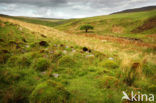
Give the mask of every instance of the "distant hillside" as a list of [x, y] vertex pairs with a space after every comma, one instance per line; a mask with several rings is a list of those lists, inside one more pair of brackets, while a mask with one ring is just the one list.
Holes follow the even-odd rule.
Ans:
[[[9, 16], [9, 18], [17, 19], [26, 22], [31, 23], [38, 24], [50, 27], [53, 27], [59, 30], [63, 31], [67, 33], [74, 34], [82, 35], [86, 33], [80, 30], [80, 26], [86, 24], [90, 24], [94, 26], [94, 30], [90, 31], [89, 32], [88, 34], [98, 35], [107, 36], [122, 37], [135, 38], [140, 39], [146, 42], [156, 43], [154, 42], [156, 41], [151, 38], [147, 38], [147, 35], [151, 35], [156, 34], [156, 9], [154, 9], [156, 6], [152, 6], [150, 7], [144, 7], [141, 9], [136, 9], [132, 11], [138, 11], [136, 12], [123, 13], [119, 13], [110, 15], [91, 17], [87, 18], [75, 19], [47, 19], [39, 18], [21, 17], [13, 17]], [[146, 10], [144, 11], [138, 12], [139, 11], [140, 10]]]
[[136, 12], [146, 11], [151, 10], [156, 10], [156, 6], [146, 6], [148, 7], [143, 7], [139, 8], [129, 9], [117, 12], [111, 14], [123, 13]]

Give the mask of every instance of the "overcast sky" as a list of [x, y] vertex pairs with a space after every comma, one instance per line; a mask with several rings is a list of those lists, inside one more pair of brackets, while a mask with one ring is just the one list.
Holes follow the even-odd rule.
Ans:
[[156, 0], [0, 0], [0, 14], [4, 14], [18, 16], [24, 16], [37, 17], [56, 18], [78, 18], [94, 16], [100, 15], [104, 15], [112, 13], [118, 11], [126, 9], [128, 9], [140, 7], [154, 5], [156, 5]]

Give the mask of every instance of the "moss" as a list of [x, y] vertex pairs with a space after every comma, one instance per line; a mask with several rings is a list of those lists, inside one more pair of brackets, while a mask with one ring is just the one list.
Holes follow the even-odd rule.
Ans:
[[8, 60], [7, 64], [9, 65], [7, 66], [15, 66], [16, 65], [16, 61], [18, 58], [18, 56], [11, 56]]
[[34, 90], [33, 91], [30, 97], [30, 103], [67, 103], [68, 100], [70, 95], [68, 91], [65, 90], [63, 86], [56, 82], [49, 80], [48, 81], [38, 84]]
[[21, 68], [29, 67], [31, 64], [33, 60], [33, 59], [35, 56], [33, 52], [29, 52], [31, 53], [27, 53], [17, 56], [12, 56], [8, 59], [8, 63], [7, 64], [12, 67], [15, 66], [17, 66]]
[[115, 87], [117, 88], [118, 85], [119, 87], [119, 80], [117, 78], [110, 76], [101, 76], [99, 79], [98, 77], [99, 81], [99, 87], [102, 88], [107, 88], [107, 89]]
[[36, 59], [33, 63], [33, 68], [39, 71], [43, 71], [47, 70], [50, 65], [50, 61], [48, 59], [44, 58], [40, 57], [42, 58]]
[[62, 58], [58, 60], [59, 66], [65, 68], [73, 68], [78, 66], [78, 65], [75, 59], [71, 56], [63, 56]]
[[108, 60], [101, 62], [100, 65], [101, 66], [106, 68], [115, 69], [119, 67], [119, 66], [115, 61], [111, 60]]
[[23, 66], [21, 67], [27, 67], [31, 65], [33, 59], [32, 54], [33, 53], [27, 53], [23, 55], [18, 58], [17, 63], [18, 64]]

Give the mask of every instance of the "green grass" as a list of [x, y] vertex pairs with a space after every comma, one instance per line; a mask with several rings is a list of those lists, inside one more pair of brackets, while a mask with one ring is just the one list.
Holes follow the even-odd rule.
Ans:
[[[150, 57], [144, 62], [144, 57], [152, 55], [150, 51], [137, 51], [138, 52], [145, 52], [140, 55], [135, 57], [136, 60], [131, 59], [128, 56], [124, 59], [119, 55], [115, 52], [104, 53], [98, 52], [94, 50], [90, 53], [82, 51], [82, 47], [78, 45], [73, 44], [69, 41], [63, 41], [50, 37], [45, 38], [40, 35], [36, 32], [32, 32], [27, 29], [11, 23], [7, 22], [0, 21], [0, 87], [0, 102], [3, 103], [69, 103], [122, 103], [122, 91], [136, 91], [136, 89], [144, 93], [155, 93], [156, 82], [155, 75], [156, 71], [155, 70], [156, 65], [153, 61], [155, 60], [154, 57]], [[137, 15], [137, 13], [127, 14], [119, 14], [99, 17], [87, 18], [87, 20], [83, 19], [78, 20], [74, 19], [67, 23], [61, 24], [55, 28], [64, 28], [64, 29], [81, 24], [86, 23], [97, 22], [98, 26], [102, 25], [106, 26], [106, 24], [98, 24], [99, 23], [103, 23], [107, 21], [107, 19], [112, 20], [119, 24], [122, 17], [123, 21], [125, 17], [127, 17], [135, 19], [139, 19], [140, 15], [144, 16], [143, 20], [144, 19], [148, 18], [147, 14], [143, 12]], [[41, 41], [45, 41], [48, 43], [47, 47], [42, 46], [38, 43]], [[132, 66], [137, 62], [140, 66], [136, 68]], [[135, 51], [129, 51], [129, 54], [135, 54]], [[118, 44], [109, 43], [113, 46], [117, 46]], [[120, 25], [125, 25], [124, 22]], [[42, 24], [45, 25], [52, 25], [50, 24]], [[104, 20], [102, 22], [99, 20]], [[23, 38], [26, 40], [25, 42]]]
[[119, 37], [140, 38], [146, 42], [151, 42], [152, 39], [153, 43], [154, 43], [153, 39], [146, 37], [146, 35], [154, 34], [156, 31], [156, 27], [155, 27], [151, 29], [147, 29], [147, 30], [136, 33], [131, 32], [144, 24], [144, 22], [151, 18], [156, 17], [155, 12], [156, 12], [155, 10], [151, 11], [128, 13], [116, 14], [103, 16], [95, 17], [86, 18], [80, 19], [76, 19], [67, 23], [59, 25], [54, 28], [56, 28], [63, 31], [76, 34], [81, 34], [85, 32], [81, 32], [79, 29], [80, 26], [86, 24], [90, 24], [94, 26], [94, 31], [90, 34], [105, 35]]
[[155, 18], [156, 16], [155, 11], [156, 13], [156, 10], [150, 10], [152, 11], [136, 12], [128, 13], [114, 14], [110, 15], [93, 17], [78, 19], [73, 19], [55, 20], [31, 18], [19, 17], [10, 17], [12, 18], [20, 20], [31, 23], [39, 24], [51, 27], [54, 27], [58, 29], [69, 33], [80, 34], [84, 34], [85, 32], [80, 31], [80, 26], [86, 24], [90, 24], [94, 26], [94, 30], [90, 33], [92, 34], [103, 35], [119, 37], [140, 38], [138, 39], [140, 39], [144, 41], [144, 42], [155, 43], [155, 39], [147, 37], [146, 35], [155, 34], [156, 30], [156, 27], [142, 31], [134, 33], [133, 31], [137, 29], [138, 27], [142, 26], [145, 22], [151, 18]]

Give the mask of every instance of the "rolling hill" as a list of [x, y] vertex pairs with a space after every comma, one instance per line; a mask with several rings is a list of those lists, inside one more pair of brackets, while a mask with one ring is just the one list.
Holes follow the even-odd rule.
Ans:
[[[117, 14], [102, 16], [78, 19], [73, 19], [63, 20], [35, 18], [21, 17], [14, 17], [1, 15], [0, 18], [0, 103], [129, 103], [129, 100], [122, 100], [123, 93], [121, 92], [126, 91], [129, 95], [132, 90], [137, 94], [138, 92], [148, 94], [156, 94], [156, 43], [155, 45], [156, 39], [155, 17], [156, 17], [155, 10], [151, 10], [149, 11]], [[96, 28], [88, 33], [79, 30], [79, 27], [84, 24], [90, 24]]]
[[[93, 17], [78, 19], [61, 19], [63, 20], [57, 19], [45, 19], [35, 18], [17, 17], [10, 17], [12, 18], [30, 23], [39, 24], [44, 25], [49, 27], [53, 27], [59, 30], [66, 32], [66, 33], [75, 34], [85, 35], [85, 33], [79, 30], [80, 26], [84, 24], [90, 24], [94, 26], [95, 28], [94, 30], [89, 33], [89, 34], [105, 36], [113, 36], [118, 37], [133, 38], [140, 39], [143, 41], [149, 43], [147, 42], [155, 43], [155, 39], [149, 37], [155, 35], [156, 31], [156, 13], [155, 6], [151, 6], [153, 7], [146, 7], [139, 9], [129, 10], [132, 12], [128, 13], [122, 13], [110, 15], [101, 16]], [[133, 11], [137, 11], [138, 12], [133, 12]]]
[[148, 11], [152, 10], [156, 10], [156, 6], [149, 6], [145, 7], [137, 8], [125, 10], [113, 13], [114, 14], [120, 13], [124, 13], [137, 12]]

